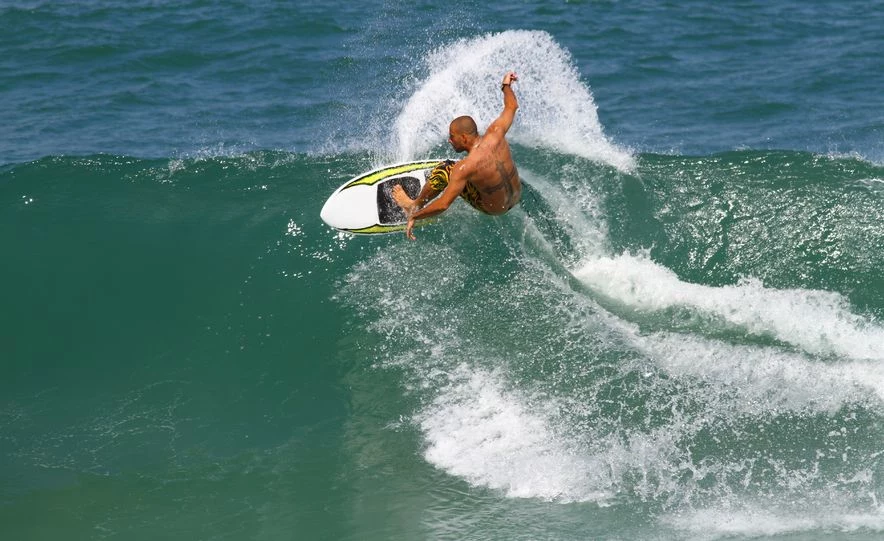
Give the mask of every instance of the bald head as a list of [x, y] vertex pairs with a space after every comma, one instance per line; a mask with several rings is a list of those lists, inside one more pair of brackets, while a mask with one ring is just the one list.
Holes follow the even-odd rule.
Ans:
[[478, 130], [475, 121], [469, 116], [461, 116], [456, 118], [450, 123], [449, 130], [449, 142], [456, 152], [468, 152], [478, 137]]
[[473, 118], [469, 116], [461, 116], [454, 119], [450, 124], [449, 130], [451, 135], [478, 135], [478, 130], [477, 125]]

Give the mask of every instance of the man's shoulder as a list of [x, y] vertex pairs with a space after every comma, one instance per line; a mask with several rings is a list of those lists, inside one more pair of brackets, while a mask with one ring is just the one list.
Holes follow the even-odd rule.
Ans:
[[492, 139], [496, 141], [502, 139], [504, 139], [508, 130], [508, 126], [503, 123], [500, 119], [498, 119], [491, 123], [486, 130], [485, 135], [484, 133], [483, 138], [487, 137]]
[[457, 161], [453, 164], [452, 169], [457, 171], [466, 172], [470, 171], [475, 169], [477, 159], [477, 155], [474, 150], [474, 152]]

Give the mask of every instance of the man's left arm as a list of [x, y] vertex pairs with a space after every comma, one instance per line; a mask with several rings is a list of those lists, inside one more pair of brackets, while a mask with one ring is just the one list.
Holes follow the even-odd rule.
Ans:
[[462, 164], [458, 164], [453, 168], [449, 177], [449, 183], [439, 196], [422, 208], [408, 214], [408, 221], [406, 229], [406, 236], [414, 241], [415, 238], [412, 232], [416, 220], [429, 218], [444, 212], [463, 191], [466, 185], [466, 165]]
[[513, 123], [518, 106], [518, 101], [512, 88], [512, 83], [518, 80], [516, 73], [511, 71], [504, 76], [501, 86], [501, 90], [504, 98], [504, 109], [497, 119], [491, 123], [485, 133], [497, 135], [501, 137], [505, 136], [507, 132]]
[[466, 167], [464, 164], [460, 164], [453, 168], [449, 177], [449, 183], [439, 196], [431, 202], [413, 213], [412, 216], [415, 219], [424, 219], [444, 212], [462, 192], [466, 184], [466, 177], [465, 173]]

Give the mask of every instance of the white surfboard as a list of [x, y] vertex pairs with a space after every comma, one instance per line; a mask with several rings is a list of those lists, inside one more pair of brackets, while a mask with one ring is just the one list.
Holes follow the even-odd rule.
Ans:
[[443, 160], [435, 159], [395, 164], [371, 171], [358, 176], [345, 183], [332, 193], [321, 210], [320, 216], [324, 222], [333, 228], [357, 234], [378, 234], [391, 233], [404, 230], [406, 225], [405, 214], [392, 198], [391, 193], [393, 186], [400, 185], [411, 198], [415, 198], [420, 192], [431, 170]]

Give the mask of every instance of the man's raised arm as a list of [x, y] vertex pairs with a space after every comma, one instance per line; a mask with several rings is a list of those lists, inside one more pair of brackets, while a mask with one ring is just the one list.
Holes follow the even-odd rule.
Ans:
[[504, 97], [504, 109], [500, 116], [489, 126], [487, 132], [498, 132], [500, 136], [504, 136], [512, 125], [518, 106], [518, 102], [511, 86], [518, 78], [514, 71], [508, 71], [504, 77], [501, 86]]

